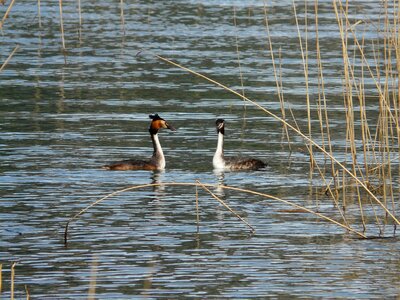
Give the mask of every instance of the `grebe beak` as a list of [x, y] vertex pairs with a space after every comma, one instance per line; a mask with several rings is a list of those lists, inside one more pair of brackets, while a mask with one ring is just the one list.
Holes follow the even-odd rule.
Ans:
[[165, 121], [166, 128], [170, 129], [172, 131], [176, 131], [176, 129], [172, 126], [170, 125], [166, 122]]

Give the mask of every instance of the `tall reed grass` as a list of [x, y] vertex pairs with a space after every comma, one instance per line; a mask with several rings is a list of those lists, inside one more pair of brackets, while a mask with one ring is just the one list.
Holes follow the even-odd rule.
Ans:
[[[308, 148], [310, 156], [310, 173], [315, 172], [324, 182], [329, 183], [326, 189], [340, 212], [344, 217], [349, 203], [358, 202], [358, 217], [364, 233], [367, 229], [367, 224], [376, 224], [380, 235], [384, 234], [384, 224], [393, 224], [394, 231], [398, 222], [397, 215], [399, 192], [398, 178], [399, 174], [399, 107], [398, 76], [399, 66], [398, 35], [398, 3], [386, 1], [383, 4], [383, 31], [379, 30], [380, 24], [366, 24], [364, 20], [349, 20], [350, 8], [349, 3], [335, 0], [333, 4], [342, 51], [343, 71], [343, 110], [345, 111], [346, 139], [345, 160], [340, 163], [334, 156], [325, 90], [323, 63], [323, 56], [321, 52], [318, 31], [318, 1], [314, 2], [315, 57], [317, 64], [318, 100], [315, 104], [320, 127], [318, 131], [310, 126], [315, 117], [311, 113], [311, 104], [309, 98], [307, 84], [310, 79], [307, 62], [309, 45], [308, 36], [309, 24], [307, 1], [304, 2], [303, 15], [304, 31], [300, 33], [299, 19], [296, 12], [297, 6], [293, 1], [293, 9], [299, 37], [299, 46], [303, 67], [306, 86], [307, 126], [309, 139], [319, 131], [317, 138], [322, 141], [321, 145], [310, 143]], [[376, 89], [376, 99], [379, 104], [379, 113], [366, 106], [366, 99], [371, 98], [365, 88], [367, 82], [373, 82]], [[383, 36], [383, 41], [365, 41], [364, 34], [367, 26], [379, 29], [377, 34]], [[317, 154], [314, 155], [311, 145], [317, 146], [331, 162], [328, 169]], [[300, 131], [295, 115], [291, 114], [293, 123], [298, 131]], [[264, 9], [267, 32], [269, 32], [267, 9]], [[276, 79], [279, 96], [281, 93], [281, 81]], [[273, 53], [273, 43], [269, 41], [270, 52]], [[370, 66], [370, 61], [374, 61], [375, 69]], [[273, 54], [271, 55], [273, 65], [275, 65]], [[371, 120], [377, 120], [375, 124], [371, 124]], [[367, 49], [373, 49], [372, 54]], [[306, 37], [302, 41], [301, 36]]]

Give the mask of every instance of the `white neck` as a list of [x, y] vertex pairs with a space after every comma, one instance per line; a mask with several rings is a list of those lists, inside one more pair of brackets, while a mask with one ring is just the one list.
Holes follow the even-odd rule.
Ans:
[[218, 135], [218, 139], [217, 148], [215, 153], [213, 157], [213, 165], [215, 169], [223, 169], [225, 166], [224, 155], [223, 144], [224, 136], [223, 134], [219, 132]]
[[153, 155], [151, 159], [157, 166], [157, 169], [164, 169], [166, 164], [165, 159], [161, 145], [158, 138], [158, 134], [151, 134], [153, 145], [154, 150]]

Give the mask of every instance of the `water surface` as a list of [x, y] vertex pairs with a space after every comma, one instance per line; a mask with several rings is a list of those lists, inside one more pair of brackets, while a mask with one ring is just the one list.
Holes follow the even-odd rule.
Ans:
[[[368, 298], [395, 297], [399, 294], [398, 239], [360, 240], [335, 225], [323, 221], [310, 214], [291, 211], [288, 205], [273, 200], [226, 190], [212, 189], [256, 229], [254, 234], [205, 191], [199, 189], [200, 225], [196, 225], [196, 192], [194, 186], [158, 186], [118, 194], [93, 207], [71, 224], [68, 248], [63, 245], [63, 233], [67, 220], [86, 206], [107, 194], [133, 185], [172, 182], [223, 184], [255, 190], [314, 208], [333, 216], [337, 216], [332, 200], [319, 193], [322, 182], [315, 176], [310, 180], [309, 163], [303, 140], [295, 135], [291, 136], [293, 152], [289, 152], [280, 123], [253, 106], [209, 83], [155, 58], [154, 54], [162, 55], [209, 76], [245, 94], [273, 112], [281, 114], [264, 20], [264, 7], [261, 1], [133, 1], [124, 3], [124, 27], [121, 23], [119, 4], [105, 1], [82, 2], [82, 24], [80, 28], [76, 3], [64, 3], [65, 57], [62, 50], [57, 2], [42, 2], [40, 29], [36, 3], [16, 3], [3, 27], [1, 62], [18, 43], [21, 47], [0, 75], [1, 176], [0, 235], [0, 255], [3, 268], [4, 298], [10, 295], [10, 265], [16, 261], [16, 297], [23, 298], [27, 287], [32, 297], [40, 299], [86, 299], [91, 284], [98, 299], [217, 298], [281, 297], [330, 298]], [[306, 129], [306, 91], [292, 1], [266, 2], [275, 56], [281, 56], [281, 72], [285, 97], [302, 128]], [[319, 36], [323, 58], [325, 85], [335, 153], [343, 159], [346, 131], [343, 121], [342, 56], [340, 38], [331, 1], [319, 1]], [[148, 114], [158, 113], [177, 128], [176, 132], [160, 132], [160, 138], [167, 160], [165, 172], [109, 172], [99, 168], [105, 163], [118, 159], [150, 157], [152, 149], [147, 129], [149, 123]], [[215, 119], [220, 117], [227, 121], [225, 154], [253, 156], [268, 162], [270, 167], [263, 171], [217, 174], [213, 173], [211, 161], [216, 144]], [[369, 20], [363, 31], [367, 40], [380, 38], [376, 28], [382, 25], [379, 3], [356, 1], [350, 5], [352, 20]], [[315, 35], [310, 24], [310, 93], [315, 117], [318, 86], [316, 79]], [[377, 110], [375, 85], [366, 80], [365, 90], [370, 93], [369, 110]], [[304, 39], [304, 3], [298, 3], [297, 10]], [[308, 18], [313, 19], [313, 3], [309, 3]], [[385, 232], [388, 237], [392, 229], [389, 224]]]

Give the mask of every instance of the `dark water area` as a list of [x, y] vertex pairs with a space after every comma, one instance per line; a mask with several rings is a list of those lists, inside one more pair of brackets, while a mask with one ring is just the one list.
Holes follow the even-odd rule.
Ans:
[[[200, 224], [196, 225], [196, 189], [192, 186], [155, 186], [120, 193], [101, 202], [71, 223], [68, 247], [64, 245], [64, 228], [69, 218], [103, 196], [129, 186], [173, 182], [221, 184], [254, 190], [313, 208], [340, 219], [330, 198], [320, 193], [323, 182], [309, 173], [309, 159], [303, 139], [291, 133], [292, 153], [288, 146], [280, 123], [253, 105], [204, 80], [156, 58], [160, 55], [208, 76], [240, 92], [276, 114], [281, 115], [264, 17], [266, 8], [275, 58], [279, 65], [285, 99], [303, 130], [307, 129], [306, 89], [298, 34], [291, 1], [262, 1], [205, 1], [124, 1], [122, 23], [120, 2], [92, 1], [81, 3], [81, 26], [76, 2], [64, 2], [63, 15], [66, 50], [62, 50], [58, 2], [42, 1], [40, 19], [36, 2], [16, 1], [2, 29], [0, 61], [4, 62], [18, 43], [19, 48], [0, 75], [0, 260], [3, 270], [3, 286], [0, 299], [10, 298], [11, 263], [16, 262], [15, 298], [26, 298], [26, 287], [33, 299], [87, 299], [91, 287], [96, 299], [220, 298], [396, 298], [399, 293], [399, 243], [397, 238], [361, 240], [335, 225], [303, 212], [289, 211], [293, 207], [275, 200], [229, 190], [211, 189], [255, 228], [255, 234], [203, 189], [198, 189]], [[329, 117], [335, 154], [344, 160], [346, 129], [343, 119], [343, 62], [340, 37], [332, 1], [319, 1], [318, 8], [320, 42]], [[140, 171], [112, 172], [101, 169], [103, 164], [120, 159], [150, 157], [152, 150], [148, 129], [150, 113], [158, 113], [176, 128], [177, 132], [163, 131], [159, 135], [168, 163], [163, 172]], [[268, 162], [268, 168], [261, 171], [213, 173], [212, 160], [216, 145], [215, 118], [225, 118], [226, 124], [225, 155], [253, 156]], [[303, 40], [305, 14], [309, 19], [309, 92], [313, 116], [317, 116], [318, 84], [314, 2], [308, 2], [307, 15], [303, 2], [295, 3]], [[361, 33], [367, 41], [379, 40], [383, 9], [379, 1], [351, 1], [349, 20], [363, 20]], [[365, 89], [372, 120], [378, 105], [375, 83], [365, 78]], [[8, 4], [0, 7], [0, 16], [4, 15]], [[318, 119], [313, 117], [313, 124], [318, 131]], [[386, 235], [394, 230], [388, 222]]]

